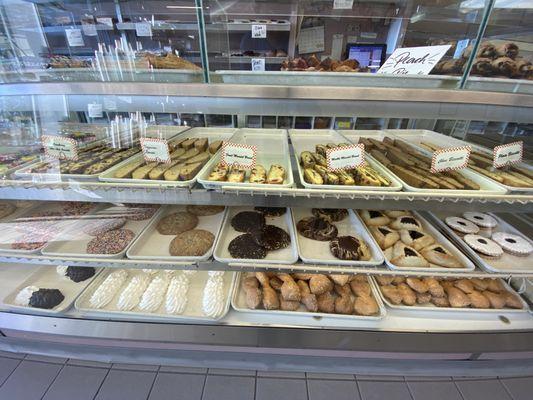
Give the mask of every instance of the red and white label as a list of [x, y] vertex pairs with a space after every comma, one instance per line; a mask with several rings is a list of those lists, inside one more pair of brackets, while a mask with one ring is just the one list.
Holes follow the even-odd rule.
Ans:
[[143, 154], [144, 158], [147, 162], [152, 162], [171, 163], [171, 160], [169, 148], [167, 140], [154, 138], [141, 138], [140, 141]]
[[433, 173], [454, 170], [462, 169], [466, 167], [468, 163], [471, 151], [471, 146], [463, 146], [461, 147], [454, 147], [441, 149], [434, 152], [432, 157], [431, 172]]
[[221, 162], [226, 165], [242, 169], [254, 169], [257, 161], [257, 147], [255, 146], [241, 144], [228, 142], [224, 142], [222, 146], [222, 151]]
[[77, 143], [74, 139], [58, 136], [43, 135], [41, 139], [45, 154], [47, 157], [56, 159], [61, 160], [78, 160], [78, 154]]
[[365, 153], [364, 144], [360, 143], [356, 145], [343, 146], [332, 148], [326, 150], [327, 168], [331, 171], [335, 171], [351, 169], [364, 165], [365, 161]]
[[523, 153], [523, 142], [521, 141], [511, 143], [497, 146], [493, 149], [493, 166], [496, 168], [501, 168], [507, 165], [520, 162], [522, 161]]

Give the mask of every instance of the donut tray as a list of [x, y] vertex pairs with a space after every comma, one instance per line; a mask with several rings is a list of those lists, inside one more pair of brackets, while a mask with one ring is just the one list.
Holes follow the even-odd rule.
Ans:
[[[507, 273], [511, 274], [530, 273], [533, 271], [533, 254], [523, 257], [510, 254], [506, 252], [498, 259], [486, 258], [483, 257], [469, 246], [457, 233], [444, 222], [445, 218], [451, 216], [456, 216], [461, 217], [460, 213], [433, 212], [429, 214], [436, 223], [445, 233], [449, 237], [482, 269], [490, 273]], [[502, 219], [494, 214], [489, 214], [497, 220], [498, 224], [491, 232], [505, 232], [521, 236], [533, 243], [527, 236]]]
[[379, 307], [379, 314], [374, 316], [370, 316], [328, 313], [316, 312], [308, 312], [303, 304], [301, 304], [299, 309], [295, 311], [252, 309], [248, 308], [246, 304], [246, 295], [241, 285], [241, 281], [244, 276], [244, 273], [238, 273], [232, 296], [231, 302], [233, 309], [239, 312], [253, 314], [257, 315], [272, 316], [280, 315], [305, 317], [314, 320], [318, 319], [349, 320], [380, 320], [387, 314], [382, 299], [378, 293], [376, 285], [372, 278], [368, 278], [374, 299], [375, 299]]
[[346, 236], [344, 235], [358, 236], [364, 240], [372, 254], [372, 259], [367, 261], [347, 260], [342, 260], [335, 257], [331, 252], [329, 246], [330, 241], [319, 241], [307, 238], [300, 234], [297, 230], [297, 222], [303, 218], [313, 216], [311, 209], [307, 208], [291, 208], [293, 223], [296, 230], [296, 242], [299, 255], [303, 262], [310, 263], [355, 266], [377, 266], [383, 264], [384, 257], [382, 252], [358, 215], [351, 210], [348, 210], [348, 216], [341, 221], [332, 223], [338, 228], [338, 236]]
[[142, 233], [137, 237], [128, 250], [126, 254], [128, 258], [138, 260], [184, 261], [189, 261], [193, 262], [202, 261], [207, 261], [212, 255], [215, 244], [220, 233], [226, 210], [214, 215], [206, 216], [198, 216], [199, 222], [195, 229], [200, 229], [210, 231], [215, 237], [212, 246], [203, 256], [172, 256], [169, 252], [169, 246], [172, 240], [177, 235], [164, 235], [159, 233], [157, 229], [158, 222], [165, 216], [171, 213], [186, 211], [186, 206], [182, 205], [175, 206], [167, 206], [154, 218]]

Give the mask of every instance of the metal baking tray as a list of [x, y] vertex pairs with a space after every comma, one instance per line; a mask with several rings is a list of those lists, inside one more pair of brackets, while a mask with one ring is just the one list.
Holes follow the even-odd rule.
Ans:
[[351, 314], [342, 314], [315, 312], [306, 311], [305, 307], [302, 303], [297, 311], [270, 310], [260, 309], [249, 309], [246, 304], [245, 292], [241, 287], [241, 280], [244, 274], [238, 272], [238, 275], [232, 296], [231, 302], [233, 309], [239, 312], [248, 313], [257, 315], [272, 316], [286, 315], [287, 316], [297, 316], [306, 317], [310, 319], [325, 318], [330, 318], [336, 320], [380, 320], [387, 314], [382, 300], [377, 291], [376, 285], [370, 277], [367, 277], [369, 283], [372, 291], [372, 294], [379, 307], [379, 314], [375, 316], [366, 316]]
[[365, 154], [365, 161], [380, 174], [391, 181], [391, 186], [372, 186], [350, 185], [336, 185], [322, 184], [324, 185], [311, 184], [305, 181], [303, 173], [303, 169], [300, 164], [299, 159], [301, 152], [306, 151], [315, 152], [315, 144], [325, 144], [331, 142], [338, 144], [351, 141], [336, 131], [332, 130], [305, 130], [293, 129], [288, 131], [295, 153], [300, 181], [304, 187], [312, 189], [323, 189], [346, 190], [356, 191], [360, 190], [371, 191], [402, 191], [402, 184], [400, 180], [368, 154]]
[[[358, 215], [352, 210], [348, 210], [348, 216], [341, 221], [332, 223], [338, 228], [338, 236], [350, 235], [354, 236], [358, 236], [364, 240], [372, 254], [372, 259], [367, 261], [345, 260], [339, 259], [332, 255], [329, 248], [329, 241], [319, 241], [307, 238], [296, 231], [296, 242], [299, 255], [303, 263], [329, 264], [336, 265], [359, 266], [373, 266], [382, 265], [384, 261], [383, 253], [366, 227]], [[299, 220], [303, 218], [313, 216], [310, 208], [291, 208], [293, 226], [296, 227]]]
[[[436, 223], [479, 267], [489, 272], [498, 273], [526, 274], [533, 272], [533, 255], [525, 256], [516, 256], [505, 252], [499, 259], [488, 258], [484, 258], [474, 250], [451, 228], [444, 222], [445, 218], [451, 216], [455, 216], [462, 217], [459, 213], [441, 212], [440, 211], [428, 213]], [[498, 221], [498, 225], [491, 232], [505, 232], [521, 236], [533, 244], [533, 241], [521, 232], [505, 221], [494, 214], [489, 214]]]

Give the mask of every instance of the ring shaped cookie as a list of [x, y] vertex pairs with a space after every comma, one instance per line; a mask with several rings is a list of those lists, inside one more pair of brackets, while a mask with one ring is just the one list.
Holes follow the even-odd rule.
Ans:
[[493, 228], [497, 226], [497, 220], [488, 214], [476, 212], [465, 212], [463, 215], [464, 218], [470, 221], [479, 226], [486, 228]]
[[466, 243], [473, 249], [484, 255], [491, 257], [499, 257], [503, 254], [503, 250], [497, 243], [492, 240], [482, 236], [478, 235], [470, 234], [466, 234], [463, 239]]
[[457, 231], [462, 233], [469, 234], [474, 234], [478, 233], [480, 229], [477, 225], [466, 219], [458, 217], [446, 217], [445, 222], [448, 226]]
[[511, 254], [522, 256], [526, 256], [533, 252], [533, 247], [530, 242], [521, 236], [503, 232], [497, 232], [492, 235], [492, 239], [502, 247], [504, 251], [508, 252]]

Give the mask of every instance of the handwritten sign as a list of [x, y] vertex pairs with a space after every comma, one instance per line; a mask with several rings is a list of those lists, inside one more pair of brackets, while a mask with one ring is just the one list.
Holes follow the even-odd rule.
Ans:
[[60, 160], [78, 160], [78, 154], [77, 143], [74, 139], [60, 136], [42, 135], [41, 140], [45, 154], [47, 157]]
[[152, 35], [152, 27], [150, 23], [148, 22], [142, 22], [138, 23], [135, 23], [136, 36], [140, 37], [151, 37]]
[[520, 162], [522, 161], [523, 153], [523, 141], [519, 141], [498, 146], [493, 149], [493, 166], [496, 168], [501, 168], [507, 165]]
[[90, 118], [102, 118], [103, 116], [103, 108], [102, 104], [98, 103], [89, 103], [88, 106], [88, 114]]
[[441, 46], [432, 46], [405, 48], [396, 49], [390, 57], [386, 61], [377, 72], [379, 74], [392, 74], [405, 75], [410, 74], [427, 75], [448, 50], [452, 46], [448, 45], [443, 45]]
[[252, 24], [252, 28], [251, 32], [252, 38], [266, 38], [267, 36], [267, 26], [264, 24], [256, 25], [255, 23], [253, 26]]
[[327, 168], [331, 171], [336, 171], [357, 168], [365, 163], [365, 153], [364, 144], [360, 143], [361, 144], [347, 146], [343, 146], [332, 148], [326, 150]]
[[439, 149], [433, 153], [431, 168], [431, 173], [462, 169], [467, 166], [469, 159], [471, 150], [471, 146], [463, 146], [461, 147], [455, 147]]
[[352, 9], [353, 7], [354, 0], [334, 0], [333, 7], [334, 11], [336, 9]]
[[68, 44], [71, 47], [79, 47], [84, 46], [84, 42], [81, 29], [65, 29], [65, 32]]
[[251, 70], [254, 71], [265, 71], [265, 59], [263, 58], [252, 58], [251, 61]]
[[242, 169], [250, 169], [255, 168], [256, 163], [257, 159], [257, 147], [255, 146], [234, 143], [228, 142], [224, 142], [222, 148], [222, 152], [221, 161], [223, 164]]
[[171, 163], [171, 158], [168, 144], [167, 140], [154, 138], [141, 138], [140, 141], [143, 154], [144, 158], [147, 162], [152, 162]]
[[98, 24], [106, 25], [112, 28], [113, 26], [113, 22], [112, 18], [106, 17], [97, 17], [96, 19]]

